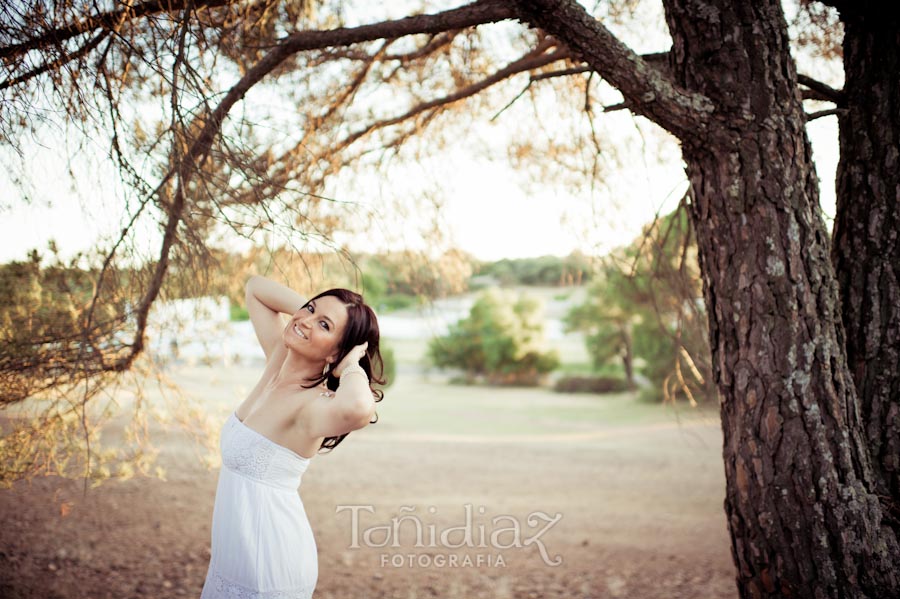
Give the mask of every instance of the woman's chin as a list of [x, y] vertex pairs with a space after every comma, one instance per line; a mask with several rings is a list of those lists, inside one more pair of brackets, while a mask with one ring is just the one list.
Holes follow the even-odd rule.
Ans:
[[293, 353], [302, 352], [299, 341], [293, 333], [286, 333], [283, 337], [284, 346], [285, 346], [287, 350]]
[[302, 341], [295, 338], [287, 338], [285, 341], [285, 347], [287, 348], [288, 352], [298, 357], [302, 357], [312, 361], [319, 361], [323, 359], [319, 356], [310, 355], [309, 349]]
[[285, 345], [288, 350], [295, 353], [301, 353], [302, 355], [304, 348], [296, 340], [292, 339], [285, 339]]

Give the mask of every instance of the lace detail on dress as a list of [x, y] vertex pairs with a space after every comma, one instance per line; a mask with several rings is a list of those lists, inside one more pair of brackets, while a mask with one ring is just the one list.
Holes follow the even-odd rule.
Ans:
[[311, 599], [314, 589], [306, 587], [287, 590], [265, 591], [256, 591], [230, 581], [224, 578], [220, 574], [215, 574], [213, 579], [216, 591], [228, 599]]
[[[242, 474], [256, 479], [263, 480], [277, 448], [261, 436], [257, 436], [245, 443], [237, 443], [222, 448], [223, 464], [230, 469]], [[243, 431], [245, 435], [248, 433]]]

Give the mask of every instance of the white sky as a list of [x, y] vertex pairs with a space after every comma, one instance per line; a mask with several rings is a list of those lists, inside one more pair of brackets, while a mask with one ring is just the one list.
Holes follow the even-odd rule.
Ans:
[[[681, 164], [637, 165], [617, 171], [607, 183], [610, 192], [592, 200], [572, 195], [564, 188], [551, 186], [528, 193], [522, 188], [528, 184], [511, 169], [457, 152], [449, 163], [453, 172], [440, 181], [445, 203], [442, 214], [446, 237], [456, 246], [484, 260], [545, 255], [565, 255], [576, 249], [592, 254], [601, 254], [634, 238], [659, 209], [664, 213], [674, 208], [686, 188]], [[119, 196], [111, 173], [70, 173], [52, 151], [34, 149], [34, 158], [29, 162], [35, 190], [30, 204], [24, 206], [8, 183], [9, 173], [2, 173], [0, 221], [0, 261], [23, 259], [30, 249], [45, 250], [50, 239], [55, 239], [64, 256], [87, 249], [103, 235], [113, 235], [121, 225], [119, 213], [99, 198]], [[837, 161], [837, 129], [835, 117], [826, 117], [808, 125], [821, 185], [822, 206], [827, 218], [834, 216], [834, 178]], [[414, 247], [430, 243], [411, 222], [404, 231], [400, 220], [384, 213], [384, 221], [370, 238], [349, 243], [355, 249], [381, 249], [385, 246]], [[383, 181], [383, 187], [398, 190], [400, 181]]]

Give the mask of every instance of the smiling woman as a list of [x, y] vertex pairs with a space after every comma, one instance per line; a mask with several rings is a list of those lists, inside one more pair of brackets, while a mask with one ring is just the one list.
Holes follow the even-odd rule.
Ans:
[[[372, 389], [372, 384], [383, 384], [377, 317], [360, 295], [345, 289], [330, 289], [305, 302], [301, 296], [285, 286], [260, 277], [252, 277], [247, 284], [247, 307], [256, 335], [266, 356], [266, 367], [256, 386], [225, 422], [221, 437], [222, 463], [213, 516], [211, 558], [202, 599], [275, 596], [291, 599], [311, 598], [318, 576], [316, 543], [297, 489], [309, 462], [320, 449], [333, 449], [350, 432], [375, 421], [375, 403], [383, 397], [381, 391]], [[285, 325], [281, 314], [291, 315]]]

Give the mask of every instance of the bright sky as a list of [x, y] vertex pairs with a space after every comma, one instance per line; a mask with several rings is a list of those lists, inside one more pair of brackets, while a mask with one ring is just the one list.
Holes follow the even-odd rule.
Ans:
[[[617, 170], [607, 182], [608, 192], [602, 192], [594, 199], [570, 195], [564, 187], [544, 189], [532, 196], [522, 190], [514, 172], [497, 173], [491, 167], [476, 163], [467, 165], [455, 182], [447, 216], [457, 245], [482, 259], [493, 260], [505, 257], [525, 257], [551, 254], [563, 256], [577, 249], [592, 255], [601, 255], [617, 246], [629, 243], [641, 233], [642, 226], [651, 221], [655, 215], [668, 213], [676, 207], [688, 186], [682, 163], [673, 161], [665, 164], [635, 163]], [[835, 212], [834, 183], [838, 157], [836, 116], [812, 121], [808, 128], [820, 183], [820, 201], [829, 229]]]
[[[528, 182], [509, 168], [456, 153], [450, 163], [455, 174], [442, 178], [444, 234], [453, 244], [482, 260], [545, 255], [565, 255], [576, 249], [597, 255], [633, 239], [659, 209], [664, 213], [674, 208], [687, 186], [680, 164], [646, 165], [640, 164], [615, 172], [607, 185], [609, 190], [592, 199], [570, 194], [565, 188], [550, 186], [527, 193]], [[35, 188], [30, 205], [23, 205], [8, 184], [9, 173], [4, 173], [2, 209], [0, 213], [0, 261], [22, 259], [31, 248], [46, 249], [48, 240], [55, 239], [64, 256], [86, 249], [100, 237], [114, 233], [121, 226], [119, 214], [97, 198], [117, 198], [116, 186], [111, 182], [113, 174], [80, 172], [73, 176], [51, 150], [36, 150], [30, 168]], [[833, 116], [809, 124], [821, 189], [823, 210], [830, 219], [834, 213], [834, 177], [837, 160], [837, 126]], [[350, 243], [358, 250], [387, 246], [414, 247], [430, 243], [411, 222], [404, 231], [397, 219], [388, 214], [373, 238]], [[400, 181], [385, 181], [384, 188], [398, 189]]]

